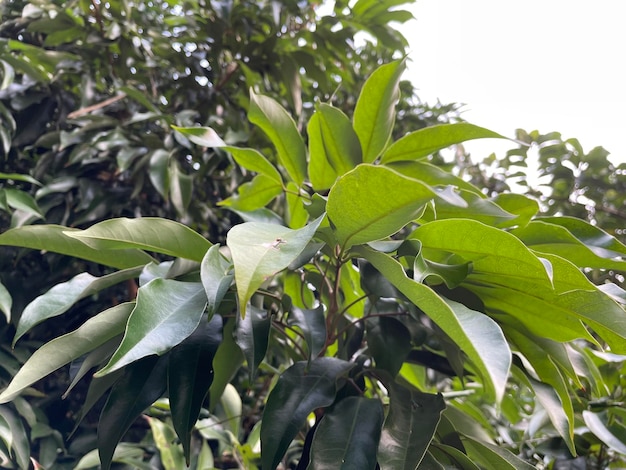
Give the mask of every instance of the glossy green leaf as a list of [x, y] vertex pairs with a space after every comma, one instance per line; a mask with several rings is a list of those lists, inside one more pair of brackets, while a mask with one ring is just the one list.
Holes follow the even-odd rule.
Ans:
[[168, 390], [173, 426], [183, 446], [185, 459], [189, 467], [191, 452], [191, 432], [197, 420], [204, 400], [212, 383], [214, 374], [213, 367], [213, 360], [217, 350], [222, 341], [222, 318], [218, 315], [214, 315], [209, 322], [203, 318], [198, 327], [191, 335], [170, 351], [168, 369]]
[[501, 228], [516, 225], [517, 216], [504, 210], [491, 200], [478, 195], [472, 192], [461, 190], [457, 194], [466, 202], [465, 206], [450, 203], [446, 200], [437, 200], [432, 211], [427, 211], [421, 220], [428, 221], [453, 218], [463, 218], [470, 219], [482, 222], [488, 225]]
[[4, 285], [0, 282], [0, 309], [4, 314], [6, 318], [7, 323], [9, 323], [11, 319], [12, 299], [11, 295]]
[[539, 210], [539, 205], [537, 201], [521, 194], [509, 193], [501, 193], [492, 198], [492, 201], [507, 212], [516, 215], [515, 224], [520, 227], [527, 225], [530, 220], [538, 214]]
[[233, 378], [243, 363], [244, 359], [243, 354], [234, 339], [234, 332], [237, 321], [233, 318], [225, 322], [223, 333], [223, 340], [218, 348], [213, 361], [214, 377], [209, 392], [209, 399], [210, 409], [213, 410], [218, 403], [227, 385]]
[[170, 199], [178, 214], [185, 215], [191, 201], [193, 187], [193, 177], [182, 172], [178, 163], [174, 161], [169, 165], [170, 193]]
[[462, 441], [465, 448], [469, 456], [478, 463], [482, 464], [483, 468], [494, 470], [533, 470], [535, 467], [522, 460], [511, 452], [503, 447], [493, 444], [466, 437]]
[[275, 146], [280, 164], [284, 167], [290, 178], [300, 186], [306, 177], [306, 148], [294, 121], [282, 106], [270, 97], [256, 94], [250, 88], [250, 105], [247, 118], [254, 124], [261, 128]]
[[161, 464], [165, 470], [178, 470], [190, 465], [186, 461], [183, 452], [179, 446], [175, 444], [176, 436], [173, 428], [166, 423], [157, 418], [147, 417], [154, 442], [159, 452]]
[[38, 218], [43, 218], [45, 217], [34, 198], [29, 194], [21, 190], [9, 188], [0, 189], [5, 195], [7, 203], [10, 207], [23, 211]]
[[68, 236], [76, 239], [95, 249], [102, 249], [106, 250], [136, 248], [193, 260], [200, 262], [208, 249], [212, 246], [210, 242], [193, 230], [183, 224], [167, 219], [143, 217], [145, 218], [131, 219], [124, 218], [110, 219], [96, 224], [85, 230], [63, 232]]
[[410, 390], [392, 381], [385, 384], [389, 392], [390, 400], [390, 408], [383, 427], [378, 448], [378, 460], [381, 470], [413, 470], [417, 468], [422, 460], [434, 436], [443, 411], [446, 406], [442, 396], [423, 393], [416, 390]]
[[139, 288], [135, 307], [129, 318], [124, 337], [120, 345], [106, 366], [95, 375], [102, 376], [118, 369], [149, 355], [162, 355], [191, 335], [198, 326], [201, 318], [205, 311], [207, 300], [202, 284], [158, 278]]
[[507, 342], [499, 326], [487, 316], [479, 312], [472, 310], [457, 302], [446, 301], [427, 286], [408, 278], [401, 264], [388, 255], [361, 246], [357, 251], [358, 255], [366, 259], [379, 271], [404, 295], [431, 318], [458, 346], [472, 362], [479, 372], [484, 382], [486, 394], [498, 402], [502, 401], [511, 363], [511, 353]]
[[307, 127], [309, 157], [308, 166], [308, 172], [310, 181], [314, 189], [318, 190], [324, 190], [330, 188], [334, 183], [339, 175], [338, 171], [332, 166], [328, 158], [324, 144], [324, 138], [322, 132], [322, 119], [320, 113], [315, 113], [309, 120]]
[[334, 228], [339, 242], [344, 249], [357, 245], [381, 239], [391, 235], [398, 231], [421, 214], [426, 203], [434, 198], [436, 194], [430, 187], [416, 180], [405, 177], [386, 167], [362, 164], [337, 180], [329, 194], [327, 206], [328, 216]]
[[400, 95], [399, 86], [400, 78], [406, 67], [405, 59], [384, 65], [375, 70], [364, 84], [358, 99], [353, 118], [354, 128], [361, 144], [363, 161], [367, 163], [374, 162], [386, 146], [391, 137], [395, 118], [395, 107]]
[[484, 198], [486, 197], [479, 188], [466, 181], [461, 178], [450, 173], [437, 166], [425, 161], [400, 161], [389, 163], [385, 165], [401, 174], [410, 178], [416, 179], [431, 186], [453, 186], [470, 192]]
[[274, 165], [267, 160], [266, 157], [256, 150], [249, 148], [241, 148], [229, 146], [225, 146], [224, 149], [230, 152], [238, 165], [249, 170], [265, 176], [279, 185], [282, 185], [282, 178], [279, 172]]
[[235, 275], [231, 273], [232, 268], [232, 264], [221, 255], [219, 245], [213, 245], [206, 253], [202, 261], [200, 270], [201, 279], [207, 298], [207, 310], [210, 316], [216, 311], [227, 292]]
[[41, 183], [30, 175], [21, 174], [17, 173], [6, 173], [0, 172], [0, 179], [7, 179], [17, 181], [22, 181], [30, 183], [41, 187]]
[[151, 153], [149, 163], [148, 174], [151, 182], [160, 195], [167, 201], [169, 199], [170, 185], [169, 171], [170, 153], [163, 149], [157, 149]]
[[148, 406], [152, 405], [166, 390], [167, 357], [157, 357], [153, 356], [144, 358], [126, 368], [123, 375], [114, 385], [102, 410], [98, 424], [97, 442], [102, 469], [109, 470], [116, 447], [122, 437], [132, 424]]
[[104, 311], [88, 320], [76, 330], [54, 339], [37, 349], [14, 377], [7, 388], [0, 395], [0, 403], [8, 402], [17, 396], [27, 387], [66, 364], [95, 349], [123, 332], [128, 318], [134, 306], [134, 303], [124, 303]]
[[293, 327], [298, 327], [302, 333], [308, 348], [309, 355], [309, 359], [312, 359], [318, 355], [325, 345], [327, 333], [323, 306], [321, 305], [315, 309], [303, 309], [293, 306], [289, 314], [288, 320], [288, 324]]
[[440, 463], [446, 468], [452, 468], [460, 470], [481, 470], [481, 468], [472, 461], [467, 455], [457, 448], [451, 445], [447, 445], [436, 442], [434, 442], [429, 451], [436, 459], [438, 463]]
[[381, 158], [381, 163], [385, 164], [398, 161], [414, 160], [426, 157], [437, 151], [441, 150], [456, 144], [475, 139], [486, 138], [490, 138], [507, 139], [504, 136], [484, 128], [467, 123], [455, 123], [451, 124], [443, 124], [424, 128], [408, 134], [392, 144], [384, 153]]
[[290, 444], [306, 421], [307, 416], [317, 408], [330, 406], [334, 400], [337, 390], [337, 380], [352, 368], [355, 364], [330, 357], [322, 357], [309, 362], [298, 362], [282, 373], [269, 395], [263, 415], [261, 429], [262, 465], [264, 469], [274, 470], [281, 460]]
[[295, 183], [289, 182], [287, 185], [287, 189], [285, 192], [285, 197], [287, 204], [287, 210], [285, 215], [285, 219], [289, 227], [293, 229], [299, 229], [305, 226], [309, 220], [309, 213], [307, 210], [309, 204], [308, 199], [308, 194], [303, 196], [302, 192]]
[[252, 180], [239, 186], [237, 194], [220, 201], [219, 205], [231, 208], [240, 211], [252, 211], [266, 206], [274, 199], [283, 192], [282, 184], [262, 174], [255, 176]]
[[173, 125], [171, 127], [182, 134], [195, 144], [210, 148], [217, 147], [224, 147], [226, 144], [212, 128], [208, 127], [181, 127]]
[[248, 365], [251, 381], [253, 381], [259, 366], [265, 357], [268, 348], [270, 331], [272, 322], [270, 313], [265, 310], [249, 304], [246, 310], [249, 313], [244, 317], [238, 316], [237, 321], [237, 326], [235, 332], [235, 341], [245, 356]]
[[20, 318], [13, 341], [14, 345], [21, 337], [37, 324], [66, 312], [79, 300], [95, 294], [107, 288], [129, 279], [135, 278], [141, 273], [141, 266], [120, 271], [100, 277], [96, 277], [85, 272], [77, 275], [69, 281], [55, 285], [47, 292], [36, 298], [25, 307]]
[[368, 350], [374, 359], [376, 368], [386, 370], [393, 378], [397, 375], [401, 368], [408, 354], [412, 348], [411, 341], [411, 334], [404, 324], [395, 318], [383, 316], [375, 316], [366, 319], [366, 330]]
[[323, 218], [322, 216], [300, 230], [293, 230], [273, 224], [250, 222], [237, 225], [228, 232], [227, 239], [227, 244], [230, 249], [235, 269], [235, 278], [237, 287], [239, 304], [241, 315], [245, 316], [246, 304], [253, 294], [266, 280], [284, 269], [300, 255], [314, 235]]
[[607, 418], [606, 413], [595, 413], [591, 411], [584, 410], [582, 413], [583, 418], [586, 425], [593, 434], [605, 444], [616, 452], [626, 455], [626, 443], [619, 439], [610, 429], [607, 424], [608, 419]]
[[11, 434], [11, 447], [10, 449], [20, 470], [28, 470], [30, 467], [30, 462], [31, 448], [29, 439], [23, 423], [19, 416], [10, 408], [8, 406], [0, 405], [0, 416], [8, 426]]
[[311, 460], [307, 468], [309, 470], [366, 469], [375, 470], [377, 462], [377, 449], [384, 417], [382, 405], [379, 400], [360, 397], [348, 397], [334, 405], [324, 416], [315, 432], [311, 450]]

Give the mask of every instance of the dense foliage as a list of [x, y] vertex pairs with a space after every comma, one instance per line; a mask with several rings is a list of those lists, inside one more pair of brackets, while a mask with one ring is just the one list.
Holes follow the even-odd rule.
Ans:
[[[623, 356], [626, 352], [626, 294], [618, 285], [625, 267], [626, 246], [619, 241], [619, 223], [600, 216], [620, 209], [621, 169], [610, 166], [599, 149], [585, 154], [576, 142], [532, 133], [524, 140], [540, 142], [540, 166], [562, 184], [533, 198], [503, 191], [507, 181], [480, 165], [448, 169], [436, 152], [471, 139], [503, 137], [467, 123], [437, 124], [454, 107], [431, 109], [411, 100], [411, 88], [401, 81], [405, 60], [390, 60], [405, 42], [387, 23], [407, 20], [408, 13], [389, 9], [405, 2], [359, 1], [352, 7], [337, 1], [334, 16], [318, 18], [309, 2], [199, 2], [152, 2], [135, 9], [130, 2], [5, 2], [0, 37], [2, 144], [6, 155], [0, 199], [7, 227], [0, 236], [5, 251], [1, 262], [0, 309], [6, 315], [0, 379], [8, 384], [0, 395], [0, 453], [6, 467], [86, 468], [119, 465], [136, 468], [303, 468], [577, 468], [623, 465], [626, 453]], [[61, 393], [71, 403], [62, 409], [77, 417], [69, 448], [57, 409]], [[356, 49], [352, 35], [363, 28], [378, 40]], [[501, 168], [524, 165], [523, 147], [511, 151]], [[595, 178], [605, 178], [617, 191], [593, 193]], [[586, 212], [575, 213], [571, 203], [583, 202]]]

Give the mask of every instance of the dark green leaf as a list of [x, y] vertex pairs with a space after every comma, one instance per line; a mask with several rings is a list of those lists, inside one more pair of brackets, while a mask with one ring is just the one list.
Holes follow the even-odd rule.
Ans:
[[269, 335], [272, 321], [271, 316], [266, 310], [258, 308], [253, 305], [248, 305], [247, 312], [249, 314], [244, 317], [238, 316], [237, 321], [237, 326], [235, 332], [235, 340], [246, 358], [250, 374], [251, 382], [254, 378], [257, 370], [266, 355], [269, 341]]
[[234, 339], [234, 333], [236, 320], [233, 318], [226, 322], [223, 331], [223, 340], [218, 348], [213, 361], [214, 377], [209, 392], [209, 400], [211, 411], [219, 403], [227, 384], [231, 381], [244, 361], [244, 357], [240, 349]]
[[397, 319], [387, 316], [374, 316], [366, 319], [366, 329], [368, 349], [375, 361], [376, 368], [386, 370], [393, 378], [397, 375], [408, 354], [411, 349], [411, 335], [407, 328]]
[[324, 346], [326, 341], [326, 327], [324, 313], [324, 309], [321, 304], [317, 309], [303, 309], [293, 306], [289, 314], [288, 323], [291, 326], [296, 326], [301, 330], [308, 347], [309, 359], [312, 359], [317, 356]]

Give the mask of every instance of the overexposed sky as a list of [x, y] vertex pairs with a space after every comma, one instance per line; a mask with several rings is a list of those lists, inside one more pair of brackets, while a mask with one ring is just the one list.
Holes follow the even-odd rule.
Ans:
[[[512, 137], [516, 128], [543, 132], [558, 131], [566, 138], [577, 137], [586, 151], [598, 145], [605, 147], [616, 160], [626, 162], [626, 0], [418, 0], [411, 10], [416, 18], [402, 28], [411, 45], [409, 70], [404, 77], [413, 80], [421, 99], [433, 103], [439, 98], [443, 103], [456, 102], [465, 103], [463, 116], [466, 120]], [[495, 151], [499, 155], [512, 145], [496, 141], [488, 141], [468, 148], [477, 159]]]

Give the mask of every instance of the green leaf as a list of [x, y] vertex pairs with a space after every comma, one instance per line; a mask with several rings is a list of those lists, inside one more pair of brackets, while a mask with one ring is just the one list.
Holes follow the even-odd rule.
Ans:
[[26, 213], [43, 219], [45, 217], [34, 198], [29, 194], [21, 190], [9, 188], [5, 188], [0, 191], [5, 193], [7, 204], [12, 208], [26, 212]]
[[102, 410], [98, 424], [97, 440], [100, 459], [103, 470], [109, 470], [115, 449], [121, 438], [133, 423], [147, 407], [153, 404], [164, 393], [166, 386], [167, 358], [151, 356], [143, 359], [127, 367], [123, 375], [114, 385]]
[[395, 119], [395, 107], [400, 95], [399, 85], [401, 76], [406, 66], [405, 59], [380, 66], [366, 81], [359, 96], [353, 117], [354, 129], [360, 141], [363, 155], [363, 161], [367, 163], [374, 162], [384, 149], [390, 139]]
[[275, 224], [248, 222], [233, 227], [227, 234], [227, 244], [230, 249], [235, 269], [235, 277], [238, 294], [239, 306], [242, 316], [245, 316], [246, 304], [258, 288], [268, 279], [284, 269], [300, 255], [314, 235], [323, 218], [322, 216], [300, 230], [292, 230]]
[[230, 152], [238, 165], [251, 171], [253, 171], [270, 179], [279, 185], [283, 184], [282, 178], [279, 172], [274, 165], [269, 162], [261, 153], [254, 149], [246, 148], [241, 148], [229, 146], [225, 146], [224, 149]]
[[407, 161], [423, 158], [435, 152], [460, 143], [470, 140], [484, 138], [490, 138], [507, 139], [504, 136], [484, 128], [467, 123], [454, 123], [452, 124], [443, 124], [425, 128], [418, 130], [407, 135], [390, 145], [381, 157], [381, 163], [385, 164], [398, 161]]
[[204, 400], [212, 383], [214, 375], [213, 362], [217, 350], [222, 341], [222, 318], [218, 315], [214, 315], [209, 322], [203, 319], [197, 329], [187, 338], [170, 351], [168, 369], [168, 389], [173, 425], [183, 446], [186, 462], [189, 467], [191, 452], [191, 432], [197, 420]]
[[327, 333], [323, 307], [321, 304], [315, 309], [303, 309], [293, 306], [289, 314], [288, 321], [288, 326], [297, 327], [301, 330], [307, 345], [310, 360], [318, 355], [325, 345]]
[[281, 184], [262, 174], [258, 174], [249, 182], [245, 183], [238, 187], [238, 193], [219, 202], [218, 205], [228, 207], [240, 211], [252, 211], [264, 207], [268, 204], [275, 198], [283, 192], [283, 188]]
[[288, 175], [300, 187], [306, 176], [306, 148], [294, 121], [282, 106], [272, 98], [256, 94], [250, 88], [250, 105], [248, 113], [248, 117], [251, 122], [261, 128], [275, 146], [280, 164], [284, 167]]
[[269, 337], [272, 322], [270, 313], [263, 309], [259, 308], [249, 304], [247, 310], [249, 314], [244, 317], [238, 316], [237, 321], [237, 326], [235, 332], [235, 341], [244, 354], [249, 368], [250, 380], [253, 381], [257, 370], [264, 358], [268, 349]]
[[14, 458], [20, 470], [28, 470], [30, 467], [30, 457], [31, 453], [30, 442], [22, 421], [16, 413], [11, 409], [9, 407], [0, 405], [0, 416], [8, 425], [11, 435], [11, 449], [13, 452]]
[[227, 292], [235, 275], [230, 273], [232, 264], [221, 255], [219, 245], [213, 245], [206, 253], [201, 263], [200, 271], [201, 279], [207, 298], [207, 309], [209, 316], [214, 314]]
[[175, 444], [176, 438], [174, 429], [166, 423], [157, 418], [147, 417], [154, 443], [159, 451], [161, 465], [163, 466], [164, 470], [178, 470], [189, 466], [189, 462], [185, 463], [185, 458], [179, 446]]
[[378, 448], [378, 460], [381, 470], [413, 470], [417, 468], [422, 460], [433, 438], [442, 413], [446, 406], [442, 396], [423, 393], [416, 390], [410, 390], [393, 382], [386, 382], [385, 385], [389, 392], [390, 400], [390, 406], [388, 414], [385, 420]]
[[170, 189], [170, 199], [178, 214], [184, 215], [186, 212], [191, 200], [193, 188], [193, 177], [181, 171], [179, 165], [175, 160], [170, 165], [169, 169]]
[[626, 455], [626, 443], [613, 434], [607, 425], [607, 418], [606, 413], [596, 413], [585, 410], [582, 413], [583, 418], [586, 425], [592, 433], [606, 445], [615, 451]]
[[0, 309], [5, 315], [8, 324], [11, 320], [12, 298], [10, 293], [0, 281]]
[[27, 332], [36, 325], [50, 318], [61, 315], [70, 309], [75, 303], [84, 298], [88, 297], [123, 281], [137, 277], [141, 273], [142, 267], [135, 267], [100, 277], [95, 277], [86, 272], [77, 275], [69, 281], [55, 285], [48, 291], [35, 299], [24, 308], [16, 329], [13, 345]]
[[205, 293], [200, 283], [183, 282], [167, 279], [156, 278], [138, 289], [136, 307], [130, 315], [123, 340], [107, 365], [95, 375], [100, 377], [116, 370], [149, 355], [162, 355], [191, 335], [196, 329], [205, 310], [207, 301]]
[[111, 339], [123, 332], [128, 318], [134, 306], [134, 303], [124, 303], [104, 311], [89, 319], [76, 330], [54, 339], [37, 349], [13, 378], [9, 385], [0, 395], [0, 403], [4, 403], [12, 400], [17, 396], [27, 387], [66, 364], [97, 348]]
[[[128, 460], [133, 459], [141, 460], [144, 456], [145, 450], [138, 444], [120, 443], [116, 448], [112, 460], [114, 462], [118, 462], [122, 463]], [[97, 449], [94, 449], [83, 456], [73, 470], [85, 470], [100, 466], [100, 461]]]
[[311, 460], [306, 470], [367, 469], [375, 470], [377, 462], [377, 450], [384, 416], [382, 405], [378, 399], [371, 399], [360, 397], [349, 397], [337, 403], [328, 411], [324, 415], [315, 433], [311, 449]]
[[508, 450], [500, 446], [467, 437], [463, 437], [462, 441], [469, 457], [487, 469], [492, 470], [531, 470], [537, 468], [520, 459]]
[[169, 199], [170, 185], [169, 165], [170, 153], [163, 149], [158, 149], [153, 151], [150, 157], [149, 163], [148, 174], [151, 182], [160, 195], [167, 201]]
[[6, 173], [0, 172], [0, 179], [7, 179], [17, 181], [22, 181], [30, 183], [38, 186], [42, 186], [40, 182], [34, 178], [29, 175], [20, 174], [16, 173]]
[[408, 354], [412, 349], [410, 332], [403, 323], [396, 319], [388, 316], [374, 316], [366, 319], [366, 329], [368, 350], [374, 359], [376, 368], [386, 370], [393, 378], [397, 375], [401, 368]]
[[212, 128], [208, 127], [181, 127], [173, 125], [171, 127], [176, 131], [182, 134], [192, 142], [198, 145], [210, 148], [227, 146], [226, 144]]
[[381, 239], [394, 234], [421, 214], [426, 203], [435, 197], [436, 193], [428, 186], [416, 180], [406, 177], [386, 167], [362, 164], [345, 175], [339, 178], [329, 193], [327, 205], [328, 216], [334, 228], [339, 242], [344, 249], [357, 245]]
[[425, 161], [399, 161], [386, 164], [386, 166], [409, 178], [416, 179], [431, 186], [453, 186], [470, 192], [484, 198], [486, 197], [479, 188], [466, 181], [461, 178], [450, 173], [432, 164]]
[[290, 444], [306, 421], [307, 416], [317, 408], [330, 406], [333, 402], [337, 391], [337, 380], [352, 368], [355, 364], [331, 357], [316, 358], [309, 363], [303, 361], [296, 363], [285, 371], [279, 378], [269, 395], [263, 415], [261, 428], [262, 468], [271, 470], [275, 469], [282, 458]]
[[499, 403], [504, 394], [511, 361], [511, 353], [507, 342], [499, 326], [488, 316], [468, 308], [462, 304], [451, 301], [446, 301], [430, 288], [407, 277], [401, 264], [389, 256], [365, 247], [359, 247], [356, 254], [366, 259], [378, 270], [403, 294], [435, 322], [458, 346], [468, 357], [479, 372], [484, 382], [485, 393]]
[[309, 151], [310, 155], [309, 168], [309, 175], [314, 188], [319, 189], [327, 189], [334, 183], [337, 177], [346, 173], [362, 162], [362, 153], [359, 140], [348, 117], [340, 110], [327, 104], [322, 103], [317, 106], [317, 111], [309, 123]]
[[118, 249], [137, 248], [201, 262], [207, 250], [212, 246], [210, 242], [193, 230], [182, 224], [168, 219], [144, 217], [145, 218], [131, 219], [123, 218], [111, 219], [98, 223], [85, 230], [63, 232], [68, 236], [81, 241], [92, 248], [109, 250]]
[[234, 331], [236, 323], [236, 319], [230, 319], [225, 324], [223, 331], [223, 340], [219, 347], [213, 360], [214, 376], [209, 392], [209, 402], [211, 411], [218, 404], [227, 385], [233, 378], [244, 361], [244, 357], [240, 349], [234, 340]]

